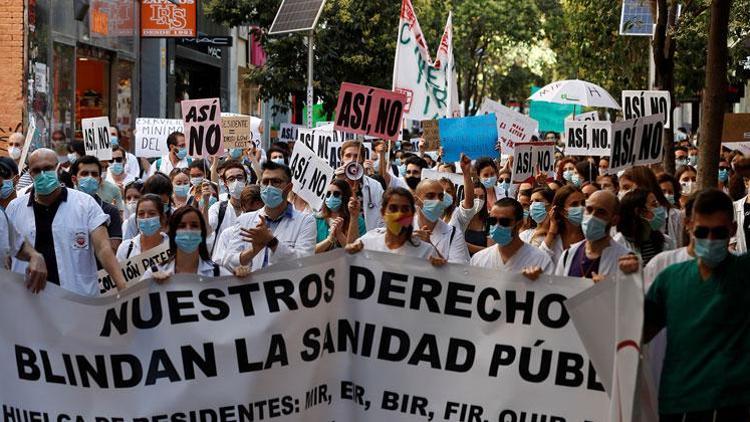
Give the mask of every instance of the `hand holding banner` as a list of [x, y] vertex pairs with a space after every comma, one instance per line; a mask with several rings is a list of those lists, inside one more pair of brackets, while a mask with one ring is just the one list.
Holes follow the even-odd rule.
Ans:
[[389, 140], [395, 140], [399, 137], [406, 98], [405, 94], [376, 88], [344, 82], [341, 86], [338, 101], [334, 129], [351, 133], [373, 136]]

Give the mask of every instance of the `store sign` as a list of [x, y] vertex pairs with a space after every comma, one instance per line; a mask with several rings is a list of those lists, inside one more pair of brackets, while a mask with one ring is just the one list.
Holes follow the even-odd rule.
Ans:
[[195, 37], [197, 34], [196, 25], [197, 5], [197, 0], [180, 0], [175, 4], [168, 0], [142, 0], [141, 5], [141, 37]]
[[105, 12], [98, 8], [92, 8], [90, 11], [90, 31], [92, 35], [107, 36], [109, 33], [109, 16]]
[[[222, 59], [222, 47], [228, 44], [222, 44], [221, 41], [215, 44], [210, 42], [202, 42], [200, 41], [207, 38], [205, 37], [198, 38], [183, 38], [177, 39], [177, 44], [208, 55], [220, 60]], [[231, 41], [227, 46], [232, 46]], [[208, 37], [211, 38], [220, 38], [218, 37]]]

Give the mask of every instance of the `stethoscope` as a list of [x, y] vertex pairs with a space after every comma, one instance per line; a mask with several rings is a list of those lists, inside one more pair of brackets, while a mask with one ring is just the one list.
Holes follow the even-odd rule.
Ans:
[[363, 183], [363, 190], [365, 189], [367, 190], [368, 202], [368, 209], [372, 209], [375, 208], [375, 204], [373, 203], [371, 194], [371, 190], [369, 186]]

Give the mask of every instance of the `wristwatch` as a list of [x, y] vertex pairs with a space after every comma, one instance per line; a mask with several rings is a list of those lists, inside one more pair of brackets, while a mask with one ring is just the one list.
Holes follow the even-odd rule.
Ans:
[[268, 242], [267, 247], [268, 247], [272, 249], [276, 248], [279, 242], [277, 238], [275, 237], [274, 237]]

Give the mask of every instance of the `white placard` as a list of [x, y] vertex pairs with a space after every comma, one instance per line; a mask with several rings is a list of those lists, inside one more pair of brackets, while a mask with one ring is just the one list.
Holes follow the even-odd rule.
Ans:
[[86, 154], [97, 157], [100, 160], [111, 160], [112, 156], [112, 151], [110, 142], [109, 125], [109, 121], [108, 117], [98, 117], [94, 118], [86, 118], [81, 120], [81, 126]]
[[485, 98], [476, 115], [493, 113], [496, 115], [497, 123], [498, 141], [500, 145], [502, 154], [512, 154], [515, 144], [521, 142], [530, 142], [532, 138], [538, 131], [538, 122], [531, 118], [507, 107], [498, 102]]
[[514, 145], [513, 162], [513, 170], [512, 183], [522, 183], [536, 176], [537, 172], [545, 173], [548, 177], [554, 175], [554, 164], [555, 142], [535, 142], [531, 143], [518, 143]]
[[610, 156], [610, 145], [611, 123], [606, 121], [575, 121], [569, 120], [565, 122], [565, 156]]
[[324, 200], [327, 187], [334, 178], [334, 170], [330, 167], [326, 161], [319, 157], [309, 148], [302, 142], [295, 142], [294, 148], [289, 161], [292, 174], [293, 188], [293, 192], [298, 195], [309, 204], [312, 209], [316, 210], [320, 210]]
[[170, 134], [174, 132], [179, 132], [184, 133], [184, 125], [182, 119], [136, 118], [135, 142], [136, 140], [135, 151], [136, 157], [143, 158], [161, 157], [167, 155], [169, 151], [167, 144], [167, 139]]
[[624, 90], [622, 93], [622, 108], [624, 119], [629, 120], [653, 115], [662, 114], [664, 127], [666, 129], [671, 129], [671, 97], [669, 91], [650, 91]]
[[663, 154], [663, 141], [664, 127], [662, 115], [653, 115], [644, 118], [612, 123], [611, 147], [610, 166], [607, 173], [613, 174], [628, 167], [661, 163]]

